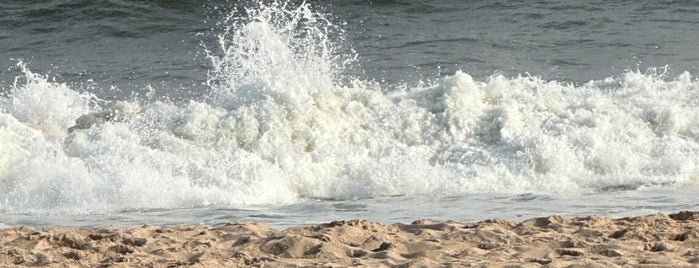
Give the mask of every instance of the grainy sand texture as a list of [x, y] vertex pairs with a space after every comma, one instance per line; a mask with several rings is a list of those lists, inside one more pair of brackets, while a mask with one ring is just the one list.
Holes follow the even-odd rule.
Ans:
[[594, 216], [571, 218], [556, 216], [530, 219], [522, 222], [513, 222], [496, 219], [470, 223], [418, 220], [411, 224], [397, 224], [387, 225], [365, 220], [337, 221], [325, 224], [295, 227], [279, 231], [260, 223], [232, 224], [219, 226], [143, 227], [124, 229], [108, 227], [96, 228], [59, 227], [41, 230], [28, 227], [12, 228], [0, 230], [0, 267], [177, 267], [182, 266], [207, 267], [480, 267], [699, 267], [699, 212], [681, 212], [676, 214], [647, 216], [613, 219]]

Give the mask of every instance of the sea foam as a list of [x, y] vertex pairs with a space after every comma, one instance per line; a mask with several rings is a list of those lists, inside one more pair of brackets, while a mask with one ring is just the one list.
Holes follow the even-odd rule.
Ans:
[[294, 6], [276, 3], [234, 12], [223, 23], [225, 29], [217, 46], [206, 49], [212, 62], [209, 98], [180, 105], [160, 101], [124, 100], [135, 109], [126, 120], [107, 121], [68, 132], [80, 116], [112, 109], [88, 94], [32, 72], [20, 64], [21, 77], [2, 100], [0, 118], [0, 204], [1, 213], [94, 213], [149, 208], [174, 208], [216, 205], [293, 203], [309, 199], [349, 199], [412, 194], [463, 195], [474, 193], [519, 193], [574, 194], [614, 190], [632, 190], [641, 187], [673, 187], [696, 183], [699, 178], [699, 83], [687, 73], [671, 79], [652, 72], [630, 71], [619, 77], [577, 85], [525, 76], [511, 77], [495, 75], [481, 82], [462, 72], [437, 79], [433, 85], [385, 94], [376, 84], [353, 77], [343, 77], [341, 71], [353, 56], [339, 52], [331, 35], [342, 31], [308, 5]]

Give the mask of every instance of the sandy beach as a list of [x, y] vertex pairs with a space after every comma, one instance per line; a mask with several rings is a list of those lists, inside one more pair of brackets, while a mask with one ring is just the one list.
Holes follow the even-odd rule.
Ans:
[[39, 229], [24, 227], [0, 230], [0, 267], [40, 266], [44, 267], [171, 267], [182, 266], [205, 267], [345, 267], [349, 266], [366, 267], [561, 267], [699, 267], [699, 212], [682, 212], [667, 215], [662, 214], [616, 219], [593, 216], [571, 218], [552, 216], [516, 222], [494, 219], [471, 223], [418, 220], [410, 224], [395, 224], [387, 225], [365, 220], [350, 220], [276, 230], [261, 223], [229, 224], [218, 226], [189, 226], [167, 227], [144, 226], [128, 229], [109, 227], [84, 228], [66, 227]]

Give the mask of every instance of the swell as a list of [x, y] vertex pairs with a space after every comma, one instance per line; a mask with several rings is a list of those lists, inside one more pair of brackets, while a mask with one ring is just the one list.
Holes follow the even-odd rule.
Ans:
[[[10, 30], [41, 34], [68, 31], [77, 33], [72, 35], [75, 41], [87, 41], [94, 39], [109, 37], [141, 37], [153, 34], [159, 34], [180, 29], [184, 25], [192, 24], [194, 18], [192, 15], [202, 11], [203, 7], [192, 2], [181, 1], [177, 3], [168, 3], [157, 1], [151, 1], [144, 3], [133, 1], [52, 1], [41, 3], [32, 3], [2, 4], [4, 18], [0, 25]], [[84, 38], [75, 38], [76, 34]], [[199, 24], [198, 17], [196, 23]]]

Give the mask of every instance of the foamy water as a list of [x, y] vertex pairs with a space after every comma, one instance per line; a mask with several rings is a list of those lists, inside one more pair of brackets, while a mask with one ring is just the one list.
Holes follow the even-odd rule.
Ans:
[[[212, 66], [205, 93], [200, 100], [177, 104], [138, 96], [115, 103], [102, 100], [83, 88], [57, 82], [49, 75], [32, 72], [31, 64], [20, 62], [14, 69], [19, 75], [0, 102], [0, 213], [6, 224], [102, 224], [106, 222], [167, 224], [245, 220], [271, 221], [283, 226], [336, 217], [372, 217], [388, 221], [410, 220], [418, 217], [478, 219], [478, 215], [511, 217], [554, 213], [569, 214], [582, 212], [621, 215], [628, 209], [644, 212], [696, 208], [689, 195], [699, 184], [699, 82], [688, 72], [669, 78], [662, 70], [630, 71], [602, 80], [579, 84], [543, 80], [534, 76], [493, 76], [479, 80], [460, 70], [420, 86], [391, 91], [374, 82], [344, 74], [343, 69], [353, 64], [355, 55], [336, 46], [343, 30], [309, 5], [291, 6], [276, 4], [234, 12], [220, 23], [225, 29], [216, 45], [204, 47]], [[83, 128], [73, 128], [81, 115], [103, 116], [115, 112], [114, 120], [99, 120]], [[107, 215], [98, 220], [87, 220], [92, 215]]]

